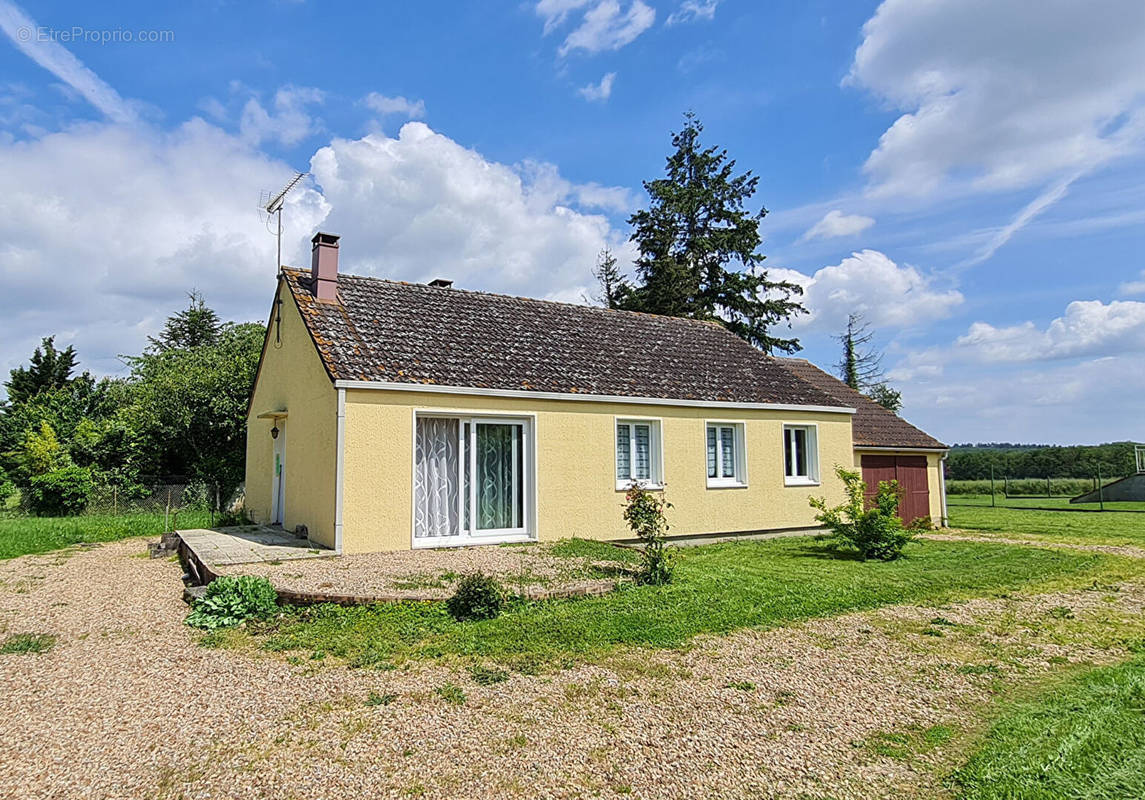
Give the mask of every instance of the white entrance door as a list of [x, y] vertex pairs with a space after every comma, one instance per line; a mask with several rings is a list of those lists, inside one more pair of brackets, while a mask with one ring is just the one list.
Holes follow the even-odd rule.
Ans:
[[528, 484], [528, 465], [531, 458], [530, 420], [518, 419], [419, 416], [416, 423], [414, 501], [414, 546], [437, 547], [451, 545], [526, 540], [530, 538], [529, 513], [533, 500]]
[[284, 518], [286, 473], [285, 456], [285, 422], [280, 420], [275, 423], [279, 428], [279, 434], [273, 441], [274, 455], [273, 459], [271, 524], [283, 524]]

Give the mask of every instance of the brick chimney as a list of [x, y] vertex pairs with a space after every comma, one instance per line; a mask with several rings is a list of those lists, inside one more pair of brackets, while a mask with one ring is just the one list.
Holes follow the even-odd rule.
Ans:
[[319, 301], [328, 302], [337, 302], [338, 274], [338, 253], [340, 236], [335, 234], [319, 232], [312, 239], [312, 277], [314, 281], [314, 295]]

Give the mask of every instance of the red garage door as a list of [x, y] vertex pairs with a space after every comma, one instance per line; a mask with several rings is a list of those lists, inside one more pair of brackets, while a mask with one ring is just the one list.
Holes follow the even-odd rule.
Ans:
[[930, 515], [929, 493], [927, 473], [927, 461], [925, 456], [867, 455], [863, 455], [861, 462], [863, 480], [866, 486], [866, 497], [873, 498], [881, 481], [897, 480], [903, 493], [900, 509], [900, 515], [904, 523], [908, 524], [917, 518]]

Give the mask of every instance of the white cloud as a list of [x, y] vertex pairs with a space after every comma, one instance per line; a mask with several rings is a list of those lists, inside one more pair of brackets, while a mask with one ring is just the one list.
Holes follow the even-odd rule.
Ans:
[[859, 215], [846, 215], [838, 210], [831, 210], [802, 235], [801, 240], [806, 241], [818, 238], [830, 238], [855, 235], [875, 225], [875, 218]]
[[611, 95], [612, 89], [616, 76], [616, 72], [609, 72], [602, 77], [601, 81], [597, 84], [590, 84], [578, 89], [578, 93], [588, 101], [607, 101]]
[[290, 147], [320, 130], [320, 122], [308, 112], [307, 107], [324, 102], [324, 93], [316, 88], [285, 86], [276, 91], [273, 102], [273, 111], [267, 111], [256, 97], [251, 97], [243, 107], [239, 124], [240, 132], [243, 138], [254, 144], [273, 139]]
[[535, 12], [544, 19], [543, 35], [547, 35], [565, 22], [571, 12], [588, 5], [591, 0], [540, 0], [535, 7]]
[[56, 76], [111, 120], [121, 123], [135, 122], [137, 115], [135, 109], [110, 86], [101, 79], [70, 52], [56, 41], [39, 35], [39, 25], [20, 8], [7, 0], [0, 0], [0, 28], [18, 49], [42, 67]]
[[719, 0], [683, 0], [678, 9], [669, 16], [666, 21], [666, 25], [674, 25], [682, 23], [697, 21], [710, 21], [714, 19]]
[[883, 253], [868, 249], [853, 254], [836, 265], [823, 267], [810, 276], [793, 270], [769, 269], [769, 278], [789, 280], [804, 287], [803, 303], [810, 314], [796, 318], [793, 324], [797, 328], [810, 328], [835, 332], [843, 327], [849, 314], [860, 313], [875, 328], [905, 328], [926, 324], [949, 315], [964, 299], [957, 290], [942, 290], [935, 287], [933, 278], [908, 265], [898, 265]]
[[392, 138], [375, 133], [356, 140], [336, 139], [314, 155], [310, 169], [332, 209], [325, 227], [343, 235], [342, 256], [349, 270], [410, 280], [423, 280], [444, 275], [457, 281], [458, 286], [539, 296], [581, 285], [597, 254], [605, 245], [627, 253], [628, 246], [603, 217], [576, 210], [566, 201], [575, 199], [575, 187], [561, 180], [551, 165], [524, 165], [517, 169], [489, 160], [419, 122], [409, 122]]
[[420, 119], [424, 117], [426, 111], [424, 101], [420, 99], [413, 101], [409, 100], [403, 96], [386, 96], [376, 92], [370, 92], [362, 101], [367, 107], [382, 115], [397, 114], [405, 116], [411, 119]]
[[1121, 284], [1118, 288], [1118, 294], [1122, 296], [1126, 296], [1145, 295], [1145, 269], [1140, 274], [1141, 280], [1128, 281]]
[[1145, 5], [1136, 0], [1112, 0], [1099, 4], [1059, 3], [1037, 6], [988, 0], [937, 0], [923, 4], [908, 0], [886, 0], [863, 28], [863, 36], [846, 83], [864, 87], [903, 113], [883, 135], [864, 166], [876, 194], [928, 195], [952, 182], [974, 190], [1014, 189], [1059, 179], [1070, 172], [1091, 169], [1138, 146], [1145, 123]]
[[1070, 302], [1064, 315], [1055, 319], [1043, 331], [1029, 321], [1015, 325], [997, 327], [986, 322], [974, 322], [966, 334], [957, 339], [955, 347], [961, 357], [991, 363], [1029, 362], [1083, 357], [1106, 356], [1132, 352], [1145, 354], [1145, 302], [1129, 301], [1114, 301], [1106, 304], [1096, 300]]
[[585, 13], [580, 25], [569, 34], [559, 49], [559, 55], [563, 57], [576, 50], [582, 50], [589, 54], [610, 50], [617, 50], [632, 42], [654, 23], [656, 11], [640, 0], [633, 0], [625, 13], [617, 0], [601, 0]]

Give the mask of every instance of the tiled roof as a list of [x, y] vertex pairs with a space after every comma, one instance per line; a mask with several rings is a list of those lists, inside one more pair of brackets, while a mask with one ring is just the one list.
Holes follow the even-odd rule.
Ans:
[[338, 302], [320, 303], [312, 296], [310, 273], [286, 268], [283, 274], [332, 379], [434, 384], [450, 386], [666, 399], [788, 404], [840, 407], [848, 404], [807, 382], [717, 324], [705, 322], [348, 275], [339, 275]]
[[775, 360], [781, 363], [793, 374], [833, 396], [838, 401], [856, 409], [852, 422], [852, 434], [855, 446], [926, 448], [947, 448], [944, 444], [922, 431], [833, 376], [823, 371], [807, 360], [796, 358], [781, 358]]

